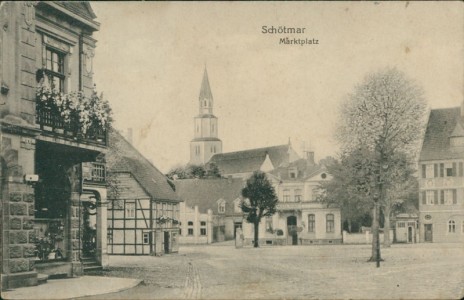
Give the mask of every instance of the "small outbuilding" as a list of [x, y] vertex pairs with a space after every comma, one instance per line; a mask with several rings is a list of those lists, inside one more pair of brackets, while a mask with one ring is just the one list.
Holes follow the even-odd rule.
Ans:
[[414, 243], [418, 242], [418, 215], [414, 213], [401, 213], [396, 216], [395, 229], [395, 242], [400, 243]]

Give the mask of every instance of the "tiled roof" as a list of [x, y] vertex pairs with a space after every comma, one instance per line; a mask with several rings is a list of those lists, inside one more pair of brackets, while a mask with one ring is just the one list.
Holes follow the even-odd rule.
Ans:
[[118, 132], [112, 129], [110, 131], [108, 152], [106, 156], [108, 171], [111, 172], [130, 172], [144, 189], [150, 195], [152, 199], [164, 200], [179, 201], [179, 198], [171, 186], [169, 185], [168, 180], [164, 175], [135, 148]]
[[96, 17], [96, 16], [88, 1], [57, 1], [55, 3], [80, 16], [90, 21], [93, 21]]
[[[308, 164], [308, 161], [305, 159], [300, 159], [290, 163], [288, 165], [279, 167], [270, 172], [273, 175], [277, 177], [282, 180], [294, 180], [296, 181], [305, 179], [324, 169], [324, 167], [320, 165], [312, 163], [313, 164]], [[297, 174], [296, 178], [291, 178], [289, 172], [292, 168], [296, 169]]]
[[289, 155], [288, 153], [290, 145], [283, 145], [260, 148], [228, 153], [216, 154], [210, 159], [209, 163], [216, 163], [222, 175], [253, 172], [260, 169], [268, 153], [268, 155], [272, 163], [275, 168], [287, 164]]
[[464, 121], [460, 114], [460, 110], [459, 106], [454, 108], [438, 109], [431, 110], [426, 130], [420, 155], [420, 160], [432, 160], [451, 159], [462, 158], [464, 155], [464, 151], [452, 151], [450, 144], [449, 138], [455, 130], [458, 122], [462, 125]]
[[226, 215], [234, 214], [234, 200], [240, 197], [241, 199], [241, 192], [245, 184], [245, 182], [241, 179], [233, 178], [227, 179], [193, 179], [175, 180], [174, 183], [176, 187], [176, 190], [181, 200], [185, 201], [186, 205], [190, 207], [198, 206], [200, 213], [206, 213], [208, 209], [212, 209], [214, 214], [218, 213], [217, 201], [223, 198], [226, 202]]

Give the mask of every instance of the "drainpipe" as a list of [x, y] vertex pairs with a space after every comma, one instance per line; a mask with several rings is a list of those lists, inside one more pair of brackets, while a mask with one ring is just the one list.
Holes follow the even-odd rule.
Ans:
[[82, 91], [83, 89], [83, 82], [82, 78], [83, 70], [82, 71], [83, 65], [83, 36], [82, 32], [79, 36], [79, 43], [78, 60], [79, 64], [78, 71], [78, 82], [79, 86], [78, 87], [79, 91]]

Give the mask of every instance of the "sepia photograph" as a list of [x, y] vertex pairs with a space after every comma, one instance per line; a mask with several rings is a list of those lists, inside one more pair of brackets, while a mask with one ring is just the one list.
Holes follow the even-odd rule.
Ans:
[[460, 299], [464, 299], [464, 3], [460, 1], [23, 1], [1, 1], [0, 8], [0, 223], [1, 299]]

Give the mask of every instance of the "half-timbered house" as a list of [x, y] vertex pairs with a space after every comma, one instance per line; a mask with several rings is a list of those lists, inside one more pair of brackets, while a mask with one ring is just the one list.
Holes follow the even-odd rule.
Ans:
[[110, 144], [107, 159], [109, 178], [108, 215], [108, 253], [126, 255], [160, 255], [166, 253], [178, 252], [179, 216], [179, 199], [176, 194], [173, 187], [165, 176], [117, 131], [110, 130]]

